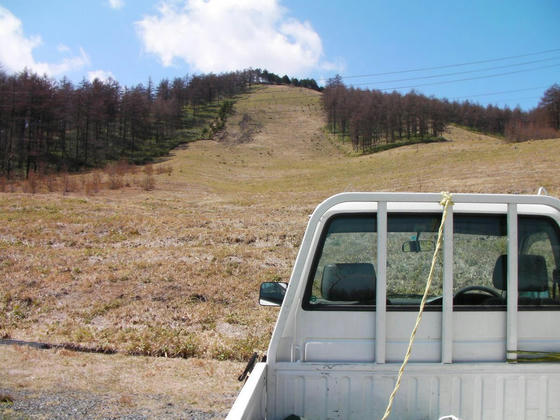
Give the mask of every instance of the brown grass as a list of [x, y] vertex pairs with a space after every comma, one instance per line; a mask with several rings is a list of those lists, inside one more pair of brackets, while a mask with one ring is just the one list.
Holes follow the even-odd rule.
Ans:
[[[559, 194], [558, 169], [554, 158], [560, 151], [560, 142], [553, 140], [512, 144], [452, 127], [446, 132], [450, 142], [405, 147], [369, 156], [348, 156], [324, 136], [318, 93], [286, 87], [271, 87], [257, 91], [238, 103], [229, 125], [237, 127], [246, 114], [260, 127], [249, 143], [204, 141], [176, 151], [173, 159], [164, 164], [147, 165], [139, 175], [138, 187], [124, 188], [124, 177], [132, 177], [133, 167], [121, 162], [106, 168], [107, 184], [102, 188], [101, 173], [62, 176], [66, 192], [78, 190], [70, 187], [84, 181], [86, 190], [63, 198], [55, 194], [25, 195], [17, 194], [0, 196], [0, 273], [12, 298], [1, 300], [0, 329], [17, 338], [29, 338], [115, 349], [126, 353], [243, 360], [255, 350], [264, 351], [277, 312], [259, 307], [256, 302], [258, 283], [272, 279], [287, 280], [308, 217], [315, 205], [331, 194], [342, 191], [360, 190], [413, 191], [534, 192], [543, 184], [551, 194]], [[121, 192], [114, 193], [116, 182]], [[153, 190], [157, 177], [158, 189]]]
[[166, 165], [158, 165], [156, 171], [157, 169], [157, 174], [166, 174], [170, 177], [174, 169], [170, 166]]
[[[410, 146], [366, 156], [353, 156], [326, 135], [317, 92], [281, 86], [261, 88], [238, 102], [225, 131], [235, 137], [245, 114], [257, 128], [248, 143], [228, 139], [198, 142], [175, 151], [172, 159], [136, 175], [123, 164], [110, 166], [105, 172], [108, 181], [96, 193], [86, 197], [83, 191], [63, 187], [68, 194], [0, 194], [0, 329], [14, 338], [40, 340], [118, 350], [125, 353], [202, 358], [213, 367], [213, 360], [243, 360], [254, 351], [265, 352], [278, 310], [258, 307], [258, 285], [265, 280], [287, 280], [310, 213], [326, 197], [342, 191], [423, 191], [535, 193], [542, 184], [552, 195], [560, 196], [559, 140], [542, 140], [513, 144], [450, 126], [446, 134], [449, 142]], [[149, 190], [141, 186], [122, 187], [134, 176], [142, 178], [149, 176], [157, 180], [157, 189]], [[82, 175], [62, 175], [62, 186], [75, 182]]]

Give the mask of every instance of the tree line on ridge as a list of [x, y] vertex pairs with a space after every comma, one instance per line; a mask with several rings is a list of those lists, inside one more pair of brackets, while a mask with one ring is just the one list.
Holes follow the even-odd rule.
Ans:
[[178, 145], [198, 136], [211, 136], [200, 127], [216, 117], [223, 124], [226, 112], [231, 112], [232, 102], [226, 99], [245, 91], [255, 83], [287, 84], [318, 89], [316, 82], [311, 79], [293, 79], [279, 76], [266, 70], [254, 69], [218, 74], [195, 75], [162, 80], [156, 85], [151, 81], [131, 87], [122, 86], [115, 80], [83, 80], [75, 85], [65, 77], [59, 81], [24, 70], [17, 74], [9, 75], [0, 69], [0, 177], [28, 177], [30, 171], [39, 172], [75, 171], [82, 168], [102, 166], [109, 161], [124, 160], [134, 163], [145, 163], [165, 154]]
[[322, 91], [322, 103], [331, 132], [350, 139], [355, 150], [366, 152], [382, 147], [420, 141], [431, 141], [440, 137], [447, 124], [454, 123], [483, 132], [501, 135], [512, 141], [522, 141], [527, 139], [560, 137], [560, 86], [556, 84], [546, 90], [538, 107], [530, 111], [481, 105], [467, 101], [460, 102], [426, 96], [414, 91], [404, 94], [346, 87], [339, 75], [329, 80], [325, 87], [319, 87], [315, 80], [281, 77], [267, 70], [253, 69], [219, 74], [195, 75], [162, 80], [156, 85], [151, 81], [131, 87], [123, 86], [113, 79], [86, 81], [75, 84], [65, 78], [58, 81], [26, 71], [10, 76], [0, 69], [0, 177], [27, 177], [30, 172], [73, 171], [89, 167], [99, 167], [110, 161], [125, 160], [132, 163], [145, 163], [165, 154], [181, 143], [213, 134], [212, 130], [223, 126], [226, 116], [233, 108], [232, 98], [255, 84], [285, 84]]
[[329, 128], [344, 139], [349, 138], [356, 151], [366, 152], [376, 150], [380, 147], [398, 144], [405, 142], [430, 141], [441, 136], [446, 125], [452, 123], [468, 127], [481, 132], [503, 136], [510, 141], [521, 141], [532, 139], [560, 137], [560, 86], [556, 84], [546, 90], [538, 106], [530, 111], [523, 111], [518, 107], [512, 110], [491, 105], [485, 107], [467, 100], [462, 102], [428, 97], [413, 90], [404, 95], [395, 91], [388, 93], [377, 90], [359, 89], [345, 86], [340, 76], [329, 79], [323, 92], [322, 101], [327, 117]]

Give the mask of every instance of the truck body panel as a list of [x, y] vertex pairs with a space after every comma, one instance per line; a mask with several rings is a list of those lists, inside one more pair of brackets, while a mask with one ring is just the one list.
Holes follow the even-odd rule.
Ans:
[[[560, 419], [560, 401], [557, 396], [560, 391], [560, 371], [551, 372], [549, 366], [526, 366], [488, 363], [457, 365], [411, 363], [407, 368], [391, 417], [395, 419], [434, 419], [451, 414], [463, 419], [509, 420], [514, 419]], [[381, 419], [385, 411], [388, 397], [393, 389], [400, 364], [369, 365], [339, 364], [334, 365], [310, 364], [303, 365], [282, 363], [277, 367], [274, 389], [274, 407], [267, 419], [284, 419], [294, 413], [306, 419], [361, 419], [368, 418]]]

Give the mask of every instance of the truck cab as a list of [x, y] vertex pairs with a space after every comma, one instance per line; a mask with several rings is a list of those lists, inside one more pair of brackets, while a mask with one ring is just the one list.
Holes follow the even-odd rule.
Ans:
[[[287, 289], [284, 285], [262, 284], [261, 302], [282, 305], [265, 361], [257, 364], [227, 418], [284, 419], [292, 415], [308, 419], [342, 418], [347, 419], [382, 418], [416, 320], [436, 245], [443, 213], [440, 194], [406, 193], [345, 193], [331, 197], [317, 207], [308, 224]], [[442, 251], [438, 256], [421, 323], [390, 418], [399, 419], [435, 419], [451, 414], [464, 419], [539, 419], [560, 418], [560, 312], [560, 200], [540, 195], [454, 194], [443, 225]]]

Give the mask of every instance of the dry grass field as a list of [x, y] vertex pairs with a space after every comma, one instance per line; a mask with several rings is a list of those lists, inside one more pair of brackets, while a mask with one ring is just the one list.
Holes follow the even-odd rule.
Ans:
[[[147, 393], [158, 384], [143, 384], [143, 364], [163, 363], [156, 378], [166, 382], [170, 374], [177, 385], [174, 391], [162, 388], [160, 392], [181, 395], [183, 371], [193, 376], [207, 371], [208, 383], [223, 374], [235, 377], [243, 364], [232, 362], [246, 360], [253, 351], [265, 351], [278, 310], [258, 307], [258, 284], [268, 280], [287, 280], [310, 213], [318, 203], [332, 194], [344, 191], [399, 191], [533, 193], [542, 185], [553, 195], [560, 196], [560, 139], [510, 144], [498, 139], [450, 127], [445, 136], [449, 142], [409, 146], [368, 156], [355, 156], [328, 135], [320, 108], [319, 92], [283, 86], [263, 87], [239, 99], [224, 131], [213, 140], [200, 141], [175, 151], [169, 159], [154, 166], [155, 189], [147, 190], [129, 176], [128, 186], [120, 189], [100, 188], [97, 193], [74, 192], [0, 193], [0, 335], [5, 338], [72, 344], [130, 354], [192, 357], [192, 360], [127, 362], [124, 356], [83, 355], [86, 365], [100, 363], [132, 377], [138, 367], [136, 382]], [[81, 369], [79, 363], [69, 363], [66, 371], [55, 366], [80, 356], [69, 356], [53, 350], [43, 357], [38, 350], [29, 351], [23, 359], [4, 346], [0, 346], [0, 376], [24, 387], [32, 386], [22, 379], [21, 365], [46, 364], [40, 383], [48, 387], [50, 370], [54, 378], [69, 377]], [[240, 386], [229, 380], [223, 382], [222, 398], [212, 393], [217, 408], [224, 409]], [[115, 379], [114, 384], [95, 383], [120, 395], [128, 388]], [[208, 398], [196, 393], [193, 382], [192, 404], [208, 407]], [[87, 387], [89, 382], [67, 379], [65, 387]], [[96, 376], [95, 371], [84, 368], [82, 375]]]

